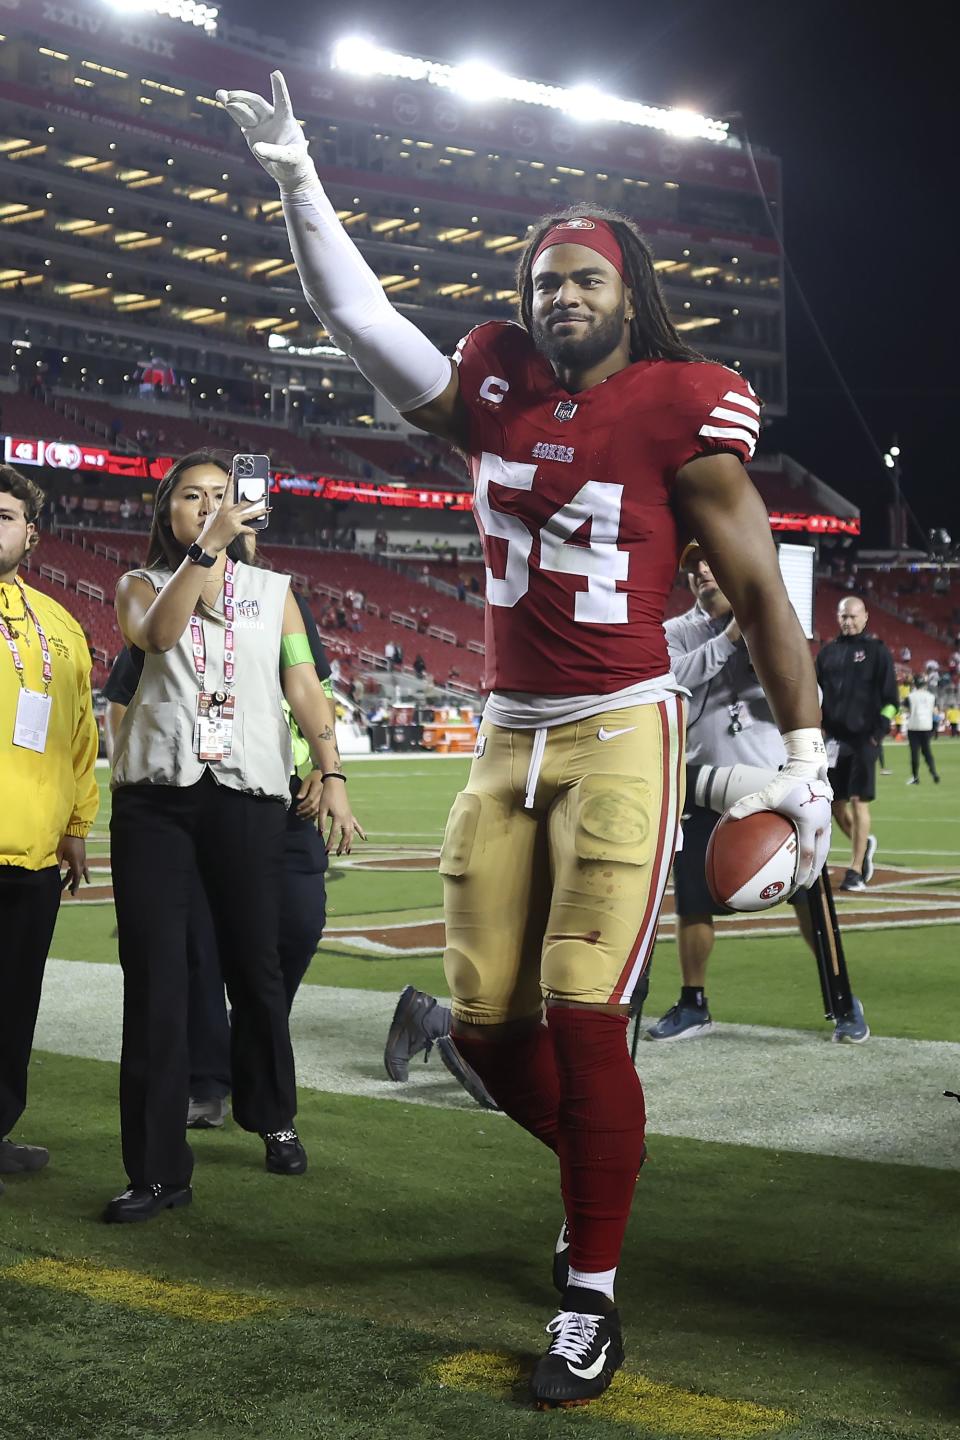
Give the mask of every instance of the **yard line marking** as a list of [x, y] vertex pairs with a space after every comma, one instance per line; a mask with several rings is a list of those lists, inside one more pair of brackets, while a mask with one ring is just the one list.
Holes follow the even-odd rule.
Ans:
[[279, 1307], [276, 1302], [235, 1292], [218, 1291], [188, 1283], [171, 1283], [131, 1270], [103, 1267], [84, 1261], [66, 1262], [50, 1257], [25, 1261], [0, 1271], [1, 1278], [27, 1285], [70, 1292], [98, 1302], [157, 1312], [187, 1320], [217, 1323], [232, 1323]]
[[[752, 1402], [691, 1392], [621, 1370], [606, 1393], [591, 1403], [590, 1416], [607, 1419], [684, 1440], [746, 1440], [776, 1433], [797, 1422], [797, 1417], [782, 1409], [771, 1409]], [[495, 1352], [470, 1350], [450, 1356], [430, 1367], [428, 1374], [444, 1389], [481, 1392], [507, 1397], [527, 1373], [514, 1357]]]

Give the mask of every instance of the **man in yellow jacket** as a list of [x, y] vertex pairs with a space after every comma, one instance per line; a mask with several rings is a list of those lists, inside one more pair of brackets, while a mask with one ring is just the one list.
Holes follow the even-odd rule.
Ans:
[[89, 651], [80, 625], [62, 606], [21, 581], [18, 568], [39, 540], [38, 525], [44, 494], [37, 485], [9, 466], [0, 464], [0, 1174], [37, 1170], [50, 1159], [46, 1148], [15, 1143], [7, 1137], [25, 1109], [28, 1069], [46, 959], [56, 920], [62, 885], [69, 883], [73, 894], [87, 875], [85, 840], [99, 807], [95, 771], [97, 731], [92, 709]]

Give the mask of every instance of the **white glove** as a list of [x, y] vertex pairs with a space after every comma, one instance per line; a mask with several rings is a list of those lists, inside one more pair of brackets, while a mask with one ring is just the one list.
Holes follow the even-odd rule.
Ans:
[[830, 845], [833, 792], [826, 778], [826, 759], [823, 741], [818, 731], [794, 731], [783, 736], [788, 758], [786, 765], [763, 789], [738, 801], [727, 813], [737, 820], [762, 810], [770, 810], [783, 815], [796, 824], [798, 833], [798, 862], [796, 888], [809, 888], [817, 878], [826, 862]]
[[284, 76], [279, 70], [271, 73], [272, 104], [254, 92], [217, 90], [216, 97], [240, 128], [254, 156], [285, 193], [290, 193], [316, 180], [316, 172], [302, 128], [294, 116]]

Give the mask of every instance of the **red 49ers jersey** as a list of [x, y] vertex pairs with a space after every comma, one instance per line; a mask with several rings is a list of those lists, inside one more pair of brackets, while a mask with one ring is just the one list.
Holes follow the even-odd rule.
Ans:
[[469, 418], [468, 458], [475, 487], [475, 513], [486, 563], [485, 688], [553, 695], [606, 694], [669, 671], [662, 619], [679, 558], [670, 494], [675, 474], [693, 457], [730, 450], [745, 462], [751, 458], [760, 426], [760, 403], [748, 383], [736, 372], [709, 362], [644, 361], [631, 364], [596, 387], [573, 395], [564, 390], [524, 329], [513, 323], [491, 322], [473, 329], [458, 347], [459, 387]]

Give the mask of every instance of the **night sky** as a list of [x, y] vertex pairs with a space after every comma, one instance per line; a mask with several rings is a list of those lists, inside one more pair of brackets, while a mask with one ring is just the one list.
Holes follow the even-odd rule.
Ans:
[[[878, 455], [897, 436], [902, 452], [903, 490], [922, 527], [945, 526], [960, 541], [960, 493], [948, 424], [960, 401], [956, 350], [949, 315], [959, 315], [949, 258], [956, 250], [947, 229], [948, 189], [955, 171], [952, 48], [945, 31], [931, 24], [938, 7], [920, 5], [913, 11], [864, 3], [688, 0], [653, 5], [627, 0], [526, 0], [484, 0], [470, 7], [447, 0], [358, 0], [358, 4], [325, 6], [322, 19], [314, 0], [283, 0], [283, 34], [304, 49], [322, 48], [343, 34], [361, 32], [389, 47], [453, 62], [475, 55], [513, 73], [563, 85], [584, 82], [654, 104], [685, 104], [716, 117], [740, 111], [751, 140], [783, 157], [786, 249], [813, 313], [866, 423], [866, 433], [807, 320], [794, 286], [787, 284], [789, 417], [770, 426], [766, 446], [785, 450], [862, 508], [864, 541], [886, 545], [889, 475]], [[260, 0], [221, 0], [225, 17], [266, 29]]]

